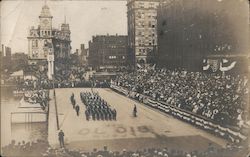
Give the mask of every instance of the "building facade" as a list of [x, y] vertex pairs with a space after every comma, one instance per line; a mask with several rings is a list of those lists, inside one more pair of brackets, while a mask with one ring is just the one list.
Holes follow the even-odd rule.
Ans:
[[199, 0], [175, 0], [168, 3], [162, 4], [158, 7], [157, 19], [158, 41], [158, 64], [164, 66], [171, 68], [184, 68], [194, 70], [202, 70], [203, 61], [207, 58], [216, 58], [216, 56], [220, 58], [227, 56], [234, 56], [238, 57], [247, 55], [248, 49], [248, 40], [246, 35], [248, 31], [248, 15], [249, 9], [246, 1], [237, 1], [233, 0], [221, 1], [213, 0], [209, 1]]
[[50, 12], [50, 11], [49, 7], [45, 4], [42, 8], [41, 14], [40, 14], [39, 18], [40, 22], [37, 28], [33, 27], [29, 30], [28, 39], [28, 50], [29, 62], [34, 63], [35, 63], [40, 60], [41, 61], [46, 61], [49, 53], [53, 53], [55, 60], [55, 62], [59, 62], [69, 57], [71, 49], [70, 31], [69, 24], [67, 24], [65, 20], [60, 29], [57, 29], [53, 28], [53, 20], [52, 22], [53, 17]]
[[128, 0], [127, 2], [127, 6], [128, 28], [128, 51], [134, 64], [138, 63], [142, 64], [155, 62], [154, 61], [155, 55], [157, 51], [157, 8], [159, 4], [159, 0]]
[[92, 41], [89, 41], [89, 52], [88, 61], [89, 65], [95, 69], [110, 68], [118, 68], [122, 66], [127, 66], [128, 61], [127, 46], [127, 36], [117, 35], [97, 35], [99, 36], [94, 36], [92, 37]]
[[11, 54], [12, 56], [11, 48], [2, 44], [1, 47], [1, 66], [2, 70], [3, 70], [7, 69], [8, 71], [11, 70], [12, 66], [11, 62], [12, 62]]
[[87, 59], [88, 57], [88, 49], [84, 47], [86, 46], [83, 44], [81, 44], [80, 47], [80, 62], [82, 66], [84, 66], [88, 65]]

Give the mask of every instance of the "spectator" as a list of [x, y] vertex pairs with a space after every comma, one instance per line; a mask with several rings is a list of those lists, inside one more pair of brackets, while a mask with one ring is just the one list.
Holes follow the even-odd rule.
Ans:
[[61, 129], [59, 133], [58, 134], [58, 135], [60, 146], [62, 149], [64, 146], [64, 133]]
[[[223, 126], [235, 126], [239, 127], [244, 126], [247, 120], [243, 113], [244, 109], [247, 104], [248, 96], [248, 90], [247, 85], [248, 79], [244, 76], [237, 76], [213, 74], [208, 74], [200, 72], [190, 72], [182, 70], [175, 70], [173, 71], [165, 69], [149, 69], [144, 68], [130, 73], [122, 73], [116, 77], [116, 78], [113, 82], [117, 85], [125, 88], [132, 93], [134, 92], [148, 96], [155, 100], [164, 102], [204, 117], [209, 119]], [[134, 97], [140, 99], [137, 93]]]

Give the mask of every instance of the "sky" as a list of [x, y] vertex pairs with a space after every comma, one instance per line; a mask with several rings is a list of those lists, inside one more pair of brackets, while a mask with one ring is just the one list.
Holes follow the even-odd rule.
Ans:
[[[88, 41], [91, 40], [93, 35], [107, 35], [105, 34], [113, 35], [117, 34], [122, 35], [127, 35], [127, 14], [126, 1], [96, 1], [98, 0], [92, 1], [78, 1], [70, 0], [58, 1], [52, 0], [54, 1], [47, 0], [47, 4], [53, 17], [53, 24], [52, 24], [54, 28], [59, 28], [60, 24], [64, 22], [64, 18], [66, 15], [66, 22], [70, 25], [72, 45], [72, 52], [80, 48], [80, 44], [84, 43], [86, 48], [88, 46]], [[38, 17], [40, 14], [45, 1], [41, 0], [2, 0], [1, 3], [1, 44], [11, 47], [13, 53], [21, 52], [28, 53], [28, 42], [27, 38], [28, 32], [30, 27], [33, 26], [37, 27], [39, 23], [39, 19]]]

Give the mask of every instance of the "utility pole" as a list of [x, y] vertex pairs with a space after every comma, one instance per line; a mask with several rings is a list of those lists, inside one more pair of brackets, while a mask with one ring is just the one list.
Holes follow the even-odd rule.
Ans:
[[53, 87], [53, 91], [55, 106], [56, 118], [57, 126], [57, 130], [61, 129], [59, 127], [58, 111], [57, 106], [56, 95], [54, 81], [54, 75], [52, 75]]

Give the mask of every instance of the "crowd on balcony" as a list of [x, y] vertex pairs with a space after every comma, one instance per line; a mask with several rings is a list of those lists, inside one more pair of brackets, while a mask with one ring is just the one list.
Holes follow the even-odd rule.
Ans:
[[210, 74], [199, 72], [190, 72], [183, 70], [152, 69], [148, 68], [144, 68], [131, 73], [125, 73], [118, 75], [116, 79], [113, 82], [117, 85], [125, 88], [131, 91], [145, 95], [155, 100], [164, 102], [166, 103], [207, 118], [215, 122], [224, 126], [230, 125], [231, 126], [243, 126], [247, 119], [246, 111], [244, 111], [248, 101], [248, 88], [247, 84], [248, 80], [246, 76], [234, 76], [218, 74]]

